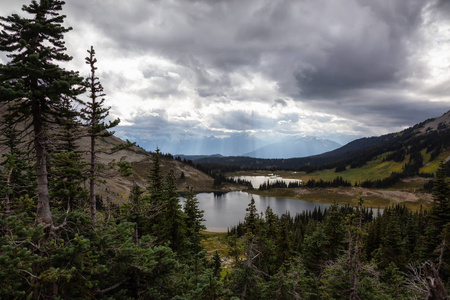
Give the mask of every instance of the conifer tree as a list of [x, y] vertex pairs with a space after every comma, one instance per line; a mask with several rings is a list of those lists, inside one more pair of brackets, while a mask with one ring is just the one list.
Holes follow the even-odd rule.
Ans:
[[120, 120], [116, 119], [107, 123], [105, 121], [109, 114], [110, 107], [105, 107], [104, 104], [105, 99], [103, 98], [105, 95], [99, 79], [96, 75], [97, 68], [95, 65], [97, 62], [94, 49], [91, 45], [91, 49], [87, 51], [89, 55], [85, 60], [90, 67], [90, 75], [85, 79], [85, 84], [88, 91], [90, 100], [84, 104], [86, 107], [81, 110], [81, 117], [87, 122], [88, 128], [88, 134], [90, 138], [90, 147], [89, 154], [90, 158], [89, 179], [89, 198], [91, 217], [94, 222], [97, 218], [95, 190], [95, 185], [98, 175], [98, 168], [99, 164], [97, 160], [97, 154], [101, 151], [96, 144], [98, 138], [111, 136], [114, 132], [109, 132], [108, 130], [118, 125]]
[[192, 188], [188, 188], [186, 199], [184, 206], [185, 219], [186, 233], [188, 245], [187, 247], [190, 248], [193, 253], [198, 253], [201, 249], [201, 244], [200, 244], [202, 237], [200, 233], [201, 230], [205, 230], [207, 228], [201, 223], [204, 221], [203, 217], [204, 211], [199, 209], [198, 205], [198, 201], [193, 192]]
[[161, 169], [160, 152], [159, 148], [157, 148], [154, 155], [153, 156], [153, 165], [149, 175], [150, 183], [149, 187], [147, 189], [150, 193], [152, 200], [155, 204], [160, 203], [162, 202], [163, 194], [162, 196], [163, 190], [163, 177]]
[[247, 234], [250, 235], [255, 235], [256, 233], [258, 219], [258, 215], [256, 207], [254, 198], [252, 197], [250, 202], [247, 208], [246, 209], [247, 212], [245, 218], [245, 226], [247, 230]]
[[134, 182], [132, 190], [130, 192], [129, 201], [130, 199], [131, 209], [130, 211], [132, 215], [130, 221], [134, 222], [135, 224], [134, 229], [134, 233], [133, 238], [135, 245], [138, 245], [139, 238], [140, 234], [139, 230], [141, 221], [141, 215], [143, 211], [142, 195], [144, 191], [141, 187]]
[[163, 215], [163, 220], [164, 224], [163, 229], [163, 233], [164, 239], [169, 241], [171, 243], [169, 245], [174, 252], [180, 251], [186, 246], [184, 238], [185, 236], [185, 230], [183, 222], [184, 220], [184, 216], [183, 212], [179, 203], [178, 196], [176, 189], [176, 179], [173, 170], [170, 170], [166, 178], [166, 186], [165, 190], [166, 202], [165, 209]]
[[0, 51], [7, 52], [10, 59], [5, 65], [0, 65], [0, 101], [7, 101], [17, 114], [16, 122], [30, 119], [36, 163], [37, 190], [38, 198], [36, 219], [38, 223], [48, 226], [52, 226], [53, 222], [50, 210], [47, 163], [48, 157], [48, 137], [47, 133], [50, 122], [54, 119], [54, 113], [63, 96], [74, 97], [82, 92], [81, 84], [82, 80], [76, 72], [65, 70], [60, 63], [71, 61], [71, 57], [65, 53], [66, 50], [63, 35], [72, 29], [63, 26], [65, 16], [60, 14], [64, 2], [59, 0], [33, 0], [30, 5], [23, 6], [22, 10], [32, 17], [23, 17], [16, 14], [6, 17], [0, 17], [2, 30], [0, 34]]
[[449, 193], [449, 189], [448, 185], [446, 181], [446, 175], [445, 164], [442, 162], [440, 162], [438, 169], [436, 173], [436, 179], [434, 184], [433, 193], [433, 206], [431, 212], [431, 217], [438, 230], [442, 232], [442, 228], [450, 221], [450, 208]]
[[161, 168], [160, 152], [158, 148], [153, 156], [153, 164], [149, 174], [150, 183], [146, 190], [150, 193], [144, 198], [150, 210], [154, 212], [154, 216], [152, 224], [147, 224], [148, 230], [161, 241], [163, 240], [163, 230], [164, 224], [163, 213], [166, 208], [166, 204], [164, 200], [164, 181]]

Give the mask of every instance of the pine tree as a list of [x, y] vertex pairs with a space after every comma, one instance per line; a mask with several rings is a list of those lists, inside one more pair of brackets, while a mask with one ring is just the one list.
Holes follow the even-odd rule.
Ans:
[[161, 151], [157, 148], [155, 153], [153, 156], [153, 165], [149, 175], [150, 183], [149, 187], [147, 189], [150, 193], [152, 200], [156, 204], [163, 202], [163, 177], [161, 169], [160, 152]]
[[247, 212], [244, 220], [245, 222], [245, 226], [247, 230], [247, 234], [250, 235], [255, 235], [258, 223], [258, 215], [256, 207], [254, 198], [252, 196], [251, 200], [246, 209]]
[[145, 200], [150, 210], [154, 212], [154, 216], [151, 224], [147, 224], [146, 230], [152, 233], [160, 242], [164, 240], [163, 238], [164, 220], [164, 212], [166, 208], [166, 204], [164, 200], [164, 181], [161, 166], [160, 154], [159, 149], [156, 149], [156, 152], [153, 156], [153, 164], [149, 174], [150, 183], [147, 188], [148, 194], [145, 198]]
[[97, 160], [97, 155], [100, 151], [98, 148], [96, 143], [98, 138], [111, 136], [114, 132], [109, 132], [108, 130], [118, 125], [120, 120], [116, 119], [107, 123], [105, 121], [109, 114], [110, 107], [104, 107], [104, 95], [103, 88], [98, 77], [96, 75], [97, 68], [95, 65], [97, 62], [94, 49], [91, 45], [91, 49], [87, 51], [89, 55], [85, 60], [90, 67], [90, 76], [84, 81], [89, 94], [90, 101], [85, 103], [86, 107], [81, 110], [81, 117], [87, 122], [88, 130], [88, 134], [90, 138], [90, 149], [89, 154], [90, 158], [89, 185], [89, 199], [91, 216], [92, 220], [96, 221], [97, 217], [95, 190], [95, 183], [99, 174], [98, 173], [99, 164]]
[[173, 170], [170, 170], [166, 178], [165, 189], [166, 202], [165, 209], [163, 215], [163, 236], [165, 240], [170, 242], [169, 246], [171, 247], [173, 251], [178, 252], [182, 251], [185, 247], [185, 239], [184, 214], [179, 203], [178, 196], [176, 189], [176, 179]]
[[202, 236], [200, 233], [201, 230], [205, 230], [206, 228], [202, 223], [205, 221], [203, 217], [204, 211], [199, 209], [198, 205], [198, 201], [193, 192], [192, 188], [188, 188], [186, 199], [184, 206], [186, 232], [188, 247], [192, 253], [197, 253], [202, 249], [201, 244]]
[[144, 191], [140, 186], [135, 183], [134, 182], [129, 198], [131, 207], [130, 211], [132, 215], [131, 216], [130, 221], [134, 222], [135, 224], [134, 229], [134, 233], [133, 237], [135, 245], [138, 245], [138, 243], [140, 235], [141, 215], [143, 211], [142, 195]]
[[59, 63], [71, 61], [71, 57], [65, 53], [66, 49], [63, 40], [63, 35], [72, 29], [63, 26], [65, 16], [58, 14], [62, 9], [64, 2], [59, 0], [33, 0], [29, 6], [23, 6], [22, 10], [30, 15], [30, 18], [20, 16], [16, 14], [6, 17], [0, 17], [3, 29], [0, 33], [0, 51], [7, 52], [10, 60], [6, 65], [0, 65], [0, 101], [7, 101], [18, 115], [16, 122], [27, 119], [31, 119], [32, 134], [36, 159], [37, 192], [38, 198], [36, 219], [38, 223], [52, 227], [53, 223], [50, 207], [47, 164], [48, 156], [48, 138], [47, 133], [49, 124], [54, 118], [58, 104], [64, 96], [74, 97], [82, 92], [81, 84], [82, 80], [76, 72], [63, 69]]
[[450, 209], [449, 192], [449, 188], [446, 179], [446, 175], [445, 164], [441, 161], [438, 168], [435, 178], [436, 177], [433, 190], [433, 205], [430, 214], [433, 221], [438, 230], [442, 232], [442, 228], [450, 221]]

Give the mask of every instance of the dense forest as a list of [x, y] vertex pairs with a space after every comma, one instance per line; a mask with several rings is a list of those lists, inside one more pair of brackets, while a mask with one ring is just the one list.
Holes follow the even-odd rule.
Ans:
[[[0, 102], [7, 109], [2, 119], [0, 179], [0, 299], [375, 299], [444, 299], [450, 286], [450, 215], [449, 190], [444, 162], [440, 164], [433, 183], [433, 204], [430, 210], [411, 211], [400, 205], [377, 212], [365, 207], [361, 198], [357, 207], [333, 206], [328, 211], [316, 210], [293, 216], [286, 214], [277, 217], [269, 207], [263, 212], [257, 212], [253, 200], [249, 203], [244, 222], [228, 230], [228, 257], [220, 257], [218, 252], [208, 257], [202, 244], [203, 214], [191, 189], [187, 190], [186, 202], [180, 203], [173, 171], [164, 176], [161, 170], [160, 153], [156, 150], [146, 186], [134, 185], [125, 204], [119, 205], [97, 195], [95, 185], [101, 183], [105, 171], [122, 176], [132, 176], [132, 166], [125, 161], [107, 167], [96, 159], [100, 151], [113, 152], [119, 149], [98, 149], [98, 140], [112, 135], [110, 131], [120, 120], [106, 121], [109, 109], [104, 106], [104, 92], [96, 73], [95, 48], [89, 48], [86, 63], [90, 68], [90, 74], [84, 79], [77, 72], [63, 69], [60, 63], [72, 60], [65, 52], [63, 37], [70, 29], [63, 26], [65, 16], [60, 14], [65, 2], [57, 0], [32, 1], [22, 9], [32, 17], [27, 18], [16, 15], [1, 17], [0, 50], [8, 54], [9, 63], [0, 65]], [[76, 142], [82, 136], [90, 137], [89, 149], [80, 149]], [[89, 101], [83, 102], [78, 98], [87, 92]], [[392, 160], [403, 154], [394, 152]], [[74, 110], [75, 103], [83, 108]]]

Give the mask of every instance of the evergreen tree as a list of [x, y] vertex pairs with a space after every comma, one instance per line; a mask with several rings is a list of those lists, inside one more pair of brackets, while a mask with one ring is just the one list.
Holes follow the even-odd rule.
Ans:
[[185, 248], [185, 228], [183, 222], [185, 218], [178, 199], [178, 195], [176, 189], [176, 179], [173, 170], [170, 170], [168, 176], [167, 174], [165, 185], [166, 185], [165, 190], [166, 203], [163, 215], [162, 214], [164, 224], [163, 227], [163, 238], [165, 241], [169, 241], [169, 245], [174, 252], [182, 252]]
[[247, 232], [248, 235], [255, 235], [258, 224], [258, 215], [256, 207], [254, 198], [252, 196], [251, 200], [246, 209], [247, 212], [244, 221], [245, 221], [245, 225]]
[[290, 217], [288, 214], [284, 214], [280, 217], [279, 226], [279, 234], [276, 243], [277, 247], [278, 259], [278, 265], [280, 265], [285, 261], [291, 257], [292, 253], [292, 243], [290, 235]]
[[433, 204], [430, 216], [431, 216], [433, 222], [439, 231], [442, 231], [443, 226], [450, 222], [450, 209], [449, 192], [449, 188], [446, 179], [447, 179], [445, 167], [444, 163], [440, 162], [438, 169], [436, 173], [433, 191]]
[[6, 65], [0, 65], [0, 101], [7, 101], [17, 114], [16, 122], [27, 119], [31, 119], [36, 166], [37, 188], [38, 199], [36, 219], [38, 223], [48, 226], [52, 226], [53, 222], [50, 210], [50, 203], [48, 183], [47, 157], [48, 149], [48, 128], [53, 119], [63, 96], [74, 97], [82, 92], [81, 84], [82, 80], [76, 72], [63, 69], [59, 64], [73, 59], [65, 53], [66, 49], [63, 40], [63, 35], [72, 29], [63, 26], [65, 16], [58, 14], [62, 9], [64, 2], [59, 0], [33, 0], [30, 5], [25, 6], [21, 9], [32, 17], [22, 17], [16, 14], [6, 17], [0, 17], [3, 29], [0, 33], [0, 51], [7, 52], [10, 60]]
[[216, 250], [212, 258], [212, 261], [213, 273], [215, 277], [220, 278], [221, 274], [220, 275], [221, 269], [221, 258], [219, 252]]
[[338, 206], [335, 203], [327, 212], [327, 214], [323, 224], [323, 229], [326, 236], [327, 241], [327, 245], [326, 249], [327, 253], [327, 259], [333, 260], [337, 258], [342, 250], [344, 245], [343, 242], [345, 235], [343, 226], [344, 220], [343, 216]]
[[154, 155], [153, 156], [153, 165], [149, 175], [150, 183], [149, 187], [146, 189], [149, 191], [152, 201], [156, 204], [161, 204], [163, 201], [163, 177], [161, 167], [161, 160], [160, 162], [161, 157], [160, 150], [157, 148]]
[[144, 191], [141, 187], [134, 182], [132, 190], [131, 189], [129, 198], [131, 207], [130, 211], [132, 215], [130, 219], [130, 221], [134, 222], [135, 224], [134, 233], [133, 238], [136, 245], [138, 244], [139, 239], [140, 235], [140, 231], [139, 229], [141, 226], [141, 215], [143, 211], [142, 195]]
[[193, 192], [192, 188], [188, 188], [186, 199], [184, 206], [185, 219], [185, 223], [187, 242], [187, 248], [191, 250], [188, 252], [197, 253], [202, 249], [201, 244], [202, 236], [200, 233], [201, 230], [207, 230], [203, 223], [205, 221], [203, 217], [204, 211], [199, 209], [198, 205], [198, 201]]
[[91, 45], [91, 49], [87, 51], [89, 55], [85, 60], [90, 67], [90, 75], [85, 79], [85, 84], [89, 94], [90, 101], [85, 103], [85, 107], [81, 111], [81, 117], [87, 122], [88, 130], [88, 134], [90, 138], [90, 149], [89, 154], [90, 158], [89, 185], [89, 198], [91, 217], [96, 222], [97, 216], [95, 190], [95, 183], [99, 174], [99, 164], [97, 160], [97, 155], [100, 151], [98, 148], [96, 143], [98, 138], [111, 136], [114, 132], [110, 132], [107, 130], [119, 125], [120, 120], [116, 119], [107, 123], [105, 121], [109, 114], [110, 107], [104, 107], [104, 95], [103, 88], [98, 77], [96, 75], [97, 66], [96, 65], [97, 61], [94, 48]]

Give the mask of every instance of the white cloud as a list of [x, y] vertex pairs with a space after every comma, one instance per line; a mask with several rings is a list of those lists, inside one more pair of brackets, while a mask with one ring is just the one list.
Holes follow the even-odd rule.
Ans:
[[[105, 89], [107, 105], [112, 106], [111, 116], [121, 118], [123, 136], [125, 128], [139, 132], [142, 138], [148, 139], [157, 136], [211, 135], [220, 136], [246, 132], [263, 137], [275, 135], [364, 136], [392, 132], [446, 112], [450, 105], [450, 61], [449, 6], [440, 1], [425, 0], [357, 0], [341, 1], [325, 0], [287, 1], [239, 0], [217, 1], [194, 0], [154, 1], [137, 0], [121, 1], [100, 1], [78, 0], [65, 4], [66, 23], [74, 28], [66, 37], [68, 51], [74, 58], [69, 67], [87, 75], [89, 71], [84, 59], [91, 44], [97, 50], [98, 74]], [[28, 1], [4, 0], [2, 4], [3, 16], [12, 13]], [[2, 53], [0, 60], [6, 62]]]

